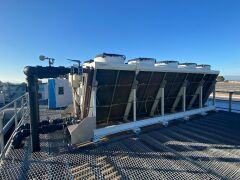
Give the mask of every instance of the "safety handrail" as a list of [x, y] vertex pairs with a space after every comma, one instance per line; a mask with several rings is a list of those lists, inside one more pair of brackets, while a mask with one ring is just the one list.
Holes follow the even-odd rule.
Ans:
[[26, 96], [27, 93], [17, 98], [6, 105], [0, 108], [0, 112], [1, 112], [5, 109], [14, 104], [14, 102], [21, 100], [22, 98]]
[[[227, 97], [222, 99], [228, 101], [228, 105], [227, 109], [226, 107], [217, 107], [215, 108], [227, 110], [230, 112], [234, 111], [232, 110], [236, 111], [240, 111], [240, 108], [239, 110], [237, 109], [233, 109], [232, 106], [232, 101], [234, 101], [233, 99], [233, 95], [240, 95], [240, 91], [236, 91], [222, 90], [216, 90], [215, 93], [221, 93], [228, 94], [228, 99]], [[217, 97], [214, 98], [219, 99], [219, 97], [215, 98]], [[236, 102], [238, 102], [237, 100]]]
[[[0, 156], [0, 160], [4, 159], [6, 151], [10, 146], [10, 145], [15, 133], [20, 125], [21, 125], [26, 116], [29, 116], [28, 93], [25, 93], [25, 94], [19, 97], [11, 102], [0, 109], [0, 149], [1, 153]], [[3, 121], [4, 120], [4, 116], [5, 110], [9, 110], [7, 109], [13, 106], [11, 105], [13, 105], [14, 111], [13, 117], [12, 115], [10, 119], [5, 125]], [[14, 122], [15, 123], [14, 130], [7, 142], [6, 141], [6, 145], [4, 141], [4, 136], [9, 130], [12, 126]], [[18, 108], [16, 104], [20, 102], [21, 104], [19, 108]], [[21, 115], [21, 118], [19, 122], [18, 121], [19, 115]]]

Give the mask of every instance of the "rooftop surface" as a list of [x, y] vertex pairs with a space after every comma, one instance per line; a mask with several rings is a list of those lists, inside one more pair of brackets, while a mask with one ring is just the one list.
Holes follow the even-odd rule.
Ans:
[[166, 127], [148, 128], [138, 135], [127, 134], [109, 138], [109, 140], [96, 145], [92, 145], [84, 147], [68, 147], [67, 133], [63, 130], [50, 134], [41, 135], [41, 152], [31, 153], [30, 146], [30, 139], [26, 140], [24, 149], [10, 150], [0, 168], [0, 179], [239, 179], [240, 175], [240, 114], [220, 111], [216, 113], [211, 113], [204, 117], [200, 116], [194, 118], [188, 121], [182, 121], [179, 123], [173, 123]]

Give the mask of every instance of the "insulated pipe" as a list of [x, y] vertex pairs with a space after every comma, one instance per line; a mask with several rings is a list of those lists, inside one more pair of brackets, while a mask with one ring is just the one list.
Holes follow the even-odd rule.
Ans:
[[58, 77], [62, 75], [65, 75], [71, 72], [71, 68], [59, 67], [44, 67], [40, 66], [32, 67], [28, 66], [24, 68], [24, 72], [27, 77], [28, 86], [29, 98], [30, 117], [31, 135], [32, 152], [35, 152], [40, 151], [39, 130], [38, 131], [39, 121], [39, 112], [38, 91], [38, 79], [49, 78], [54, 78]]
[[32, 152], [40, 151], [39, 134], [38, 128], [39, 120], [39, 112], [38, 99], [37, 84], [37, 80], [36, 76], [32, 75], [31, 75], [27, 77], [28, 86], [29, 100], [30, 116], [31, 132], [31, 136]]

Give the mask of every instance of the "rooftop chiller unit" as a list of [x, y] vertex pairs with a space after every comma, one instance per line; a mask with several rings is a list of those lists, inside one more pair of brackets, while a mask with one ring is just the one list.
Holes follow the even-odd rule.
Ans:
[[215, 104], [208, 106], [206, 104], [209, 95], [214, 91], [216, 79], [220, 71], [212, 71], [210, 65], [198, 65], [195, 63], [183, 63], [181, 64], [177, 61], [157, 61], [152, 58], [138, 58], [126, 61], [126, 57], [123, 55], [102, 53], [93, 59], [82, 64], [83, 70], [83, 75], [72, 75], [69, 79], [72, 86], [75, 90], [74, 100], [75, 106], [75, 113], [80, 119], [79, 123], [68, 127], [71, 137], [72, 144], [80, 143], [88, 141], [97, 141], [106, 136], [125, 131], [133, 130], [135, 132], [139, 132], [141, 127], [152, 125], [159, 123], [165, 124], [172, 120], [183, 118], [198, 114], [202, 114], [215, 109]]

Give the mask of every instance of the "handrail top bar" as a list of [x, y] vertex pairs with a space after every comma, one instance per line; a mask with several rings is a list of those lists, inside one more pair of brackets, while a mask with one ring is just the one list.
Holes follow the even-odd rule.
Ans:
[[0, 107], [0, 112], [4, 110], [6, 108], [13, 104], [15, 102], [21, 99], [29, 93], [26, 93], [21, 96], [15, 99], [6, 105], [1, 108]]
[[[12, 140], [14, 135], [17, 130], [17, 128], [15, 128], [11, 135], [9, 139], [2, 150], [2, 152], [0, 152], [0, 161], [3, 159], [10, 146], [11, 140]], [[18, 127], [21, 125], [24, 120], [24, 118], [23, 118], [26, 114], [27, 113], [28, 113], [26, 110], [25, 115], [24, 113], [21, 119], [18, 124]]]
[[235, 91], [221, 90], [216, 90], [216, 92], [229, 93], [231, 93], [240, 94], [240, 91]]
[[7, 134], [6, 133], [9, 129], [11, 125], [12, 123], [13, 125], [14, 119], [15, 117], [19, 115], [19, 114], [24, 108], [25, 106], [26, 108], [27, 103], [24, 103], [22, 107], [21, 108], [17, 110], [16, 114], [13, 115], [10, 119], [4, 126], [2, 132], [3, 130], [3, 134]]

